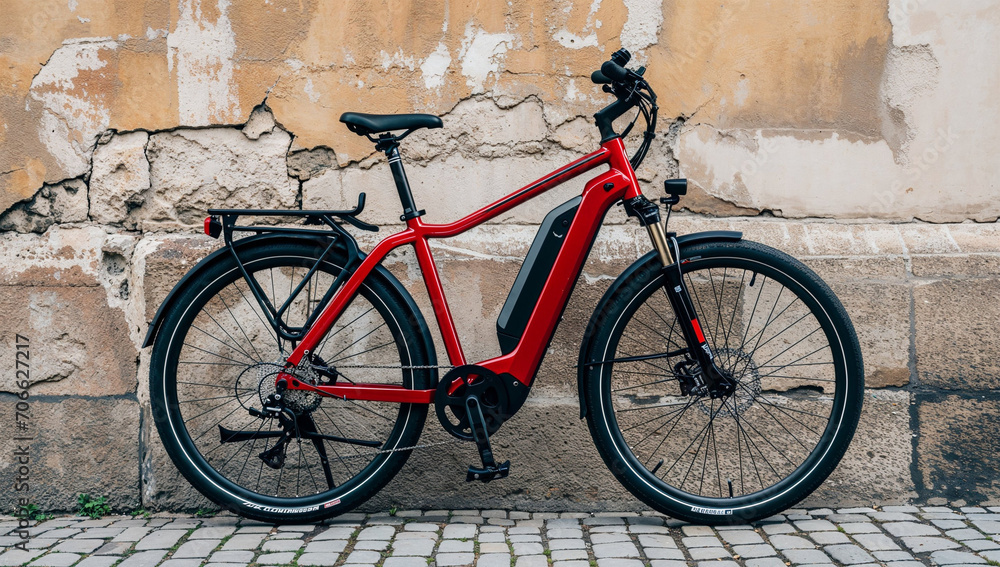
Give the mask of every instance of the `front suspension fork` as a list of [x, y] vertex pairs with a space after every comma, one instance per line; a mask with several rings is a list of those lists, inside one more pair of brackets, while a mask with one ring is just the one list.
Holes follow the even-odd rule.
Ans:
[[662, 264], [666, 268], [674, 264], [674, 255], [667, 238], [664, 226], [658, 220], [647, 225], [646, 228], [652, 242], [654, 248], [657, 252]]
[[695, 360], [701, 369], [700, 377], [705, 384], [696, 384], [698, 388], [716, 397], [732, 389], [731, 379], [719, 370], [714, 362], [715, 356], [703, 333], [695, 308], [683, 279], [682, 263], [679, 257], [679, 248], [674, 237], [668, 237], [664, 225], [660, 221], [659, 207], [640, 194], [639, 196], [625, 201], [626, 212], [631, 216], [635, 216], [646, 229], [655, 250], [662, 264], [662, 272], [667, 280], [664, 290], [671, 305], [688, 348], [689, 356]]
[[667, 281], [665, 291], [678, 321], [683, 335], [689, 347], [693, 351], [691, 355], [699, 361], [703, 368], [711, 367], [714, 356], [705, 338], [695, 309], [683, 280], [683, 276], [679, 258], [675, 258], [675, 239], [666, 237], [664, 226], [659, 221], [645, 226], [655, 249], [663, 265], [663, 272]]

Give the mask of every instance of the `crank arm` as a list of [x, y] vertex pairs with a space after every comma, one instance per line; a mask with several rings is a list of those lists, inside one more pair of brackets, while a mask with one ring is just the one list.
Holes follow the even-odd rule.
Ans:
[[497, 465], [493, 454], [479, 400], [476, 396], [471, 396], [465, 400], [465, 406], [475, 443], [479, 452], [483, 466], [483, 468], [469, 467], [466, 479], [467, 482], [478, 480], [485, 483], [497, 478], [506, 478], [509, 473], [510, 461]]
[[478, 399], [474, 396], [470, 396], [465, 403], [474, 440], [481, 457], [483, 467], [487, 469], [496, 467], [496, 465], [484, 419]]

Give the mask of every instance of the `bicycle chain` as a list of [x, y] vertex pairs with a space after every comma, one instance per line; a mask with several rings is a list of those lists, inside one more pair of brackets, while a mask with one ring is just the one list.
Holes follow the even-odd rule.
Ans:
[[411, 450], [422, 449], [446, 445], [463, 443], [463, 440], [455, 439], [431, 443], [421, 444], [384, 450], [377, 450], [370, 452], [338, 458], [341, 461], [354, 459], [358, 459], [372, 457], [379, 455]]
[[[376, 450], [356, 455], [342, 457], [338, 457], [341, 461], [353, 459], [357, 459], [398, 452], [415, 450], [447, 445], [458, 444], [464, 442], [459, 439], [452, 439], [444, 441], [421, 444], [384, 450]], [[456, 367], [452, 365], [338, 365], [334, 368], [366, 368], [389, 369], [452, 369]]]

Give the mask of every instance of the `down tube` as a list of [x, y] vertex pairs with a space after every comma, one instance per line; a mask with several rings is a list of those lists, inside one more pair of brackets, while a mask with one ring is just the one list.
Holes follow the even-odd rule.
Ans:
[[[628, 178], [619, 171], [612, 169], [591, 180], [586, 186], [581, 204], [551, 271], [517, 346], [508, 354], [478, 363], [498, 373], [508, 373], [527, 386], [531, 384], [560, 319], [606, 214], [610, 207], [624, 196], [631, 185]], [[609, 183], [614, 185], [612, 189], [603, 188]]]

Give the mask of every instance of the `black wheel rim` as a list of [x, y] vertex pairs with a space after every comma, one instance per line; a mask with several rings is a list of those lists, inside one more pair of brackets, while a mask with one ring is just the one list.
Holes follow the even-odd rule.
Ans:
[[[682, 356], [603, 365], [602, 396], [609, 419], [609, 431], [623, 458], [651, 488], [682, 504], [705, 507], [704, 513], [738, 513], [738, 509], [768, 501], [792, 489], [825, 457], [841, 424], [847, 385], [842, 345], [830, 317], [808, 289], [783, 272], [747, 258], [699, 258], [685, 264], [685, 280], [706, 336], [715, 349], [717, 365], [741, 381], [734, 395], [720, 399], [683, 395], [675, 365]], [[613, 331], [608, 359], [678, 350], [685, 345], [666, 299], [662, 294], [662, 276], [645, 285], [616, 325], [628, 322], [621, 333]], [[646, 300], [661, 295], [657, 310]]]
[[[259, 386], [277, 367], [277, 363], [293, 346], [278, 340], [236, 269], [231, 269], [208, 285], [184, 314], [177, 328], [189, 328], [185, 336], [172, 337], [165, 373], [164, 393], [171, 416], [178, 421], [176, 437], [186, 456], [205, 479], [244, 500], [282, 510], [311, 511], [321, 504], [333, 506], [377, 474], [393, 455], [379, 452], [397, 447], [408, 420], [413, 418], [410, 405], [322, 398], [319, 402], [298, 399], [298, 412], [309, 412], [319, 433], [378, 443], [374, 447], [323, 440], [333, 482], [331, 486], [314, 443], [298, 437], [288, 444], [282, 468], [270, 469], [258, 455], [276, 444], [276, 439], [267, 438], [235, 443], [221, 443], [218, 426], [241, 431], [279, 431], [278, 422], [250, 416], [247, 407], [262, 407]], [[337, 380], [376, 383], [392, 383], [412, 387], [412, 371], [398, 368], [410, 364], [405, 339], [388, 305], [364, 284], [358, 295], [315, 352], [326, 364], [337, 369]], [[315, 261], [314, 257], [274, 256], [246, 263], [273, 304], [283, 303], [282, 291], [293, 290]], [[341, 268], [325, 262], [289, 309], [286, 321], [292, 325], [304, 323], [310, 305], [314, 306]], [[176, 383], [168, 378], [177, 375]]]

